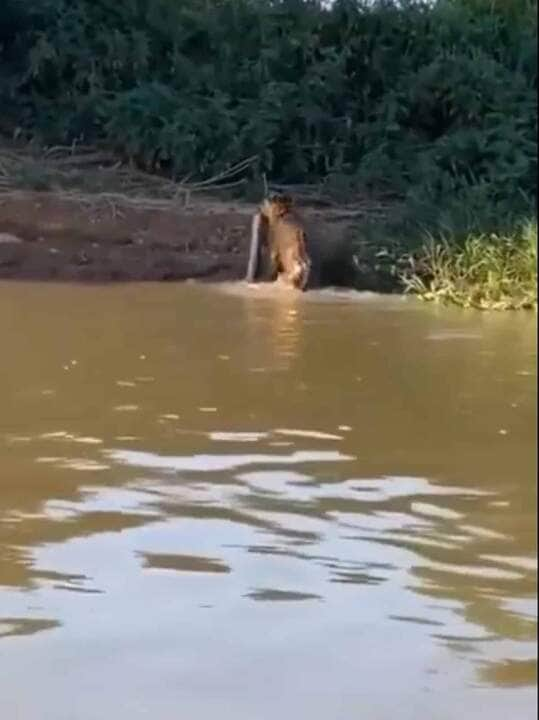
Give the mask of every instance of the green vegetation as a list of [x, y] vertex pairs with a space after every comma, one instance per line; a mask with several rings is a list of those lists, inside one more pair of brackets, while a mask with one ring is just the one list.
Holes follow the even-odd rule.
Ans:
[[[396, 197], [400, 209], [384, 231], [390, 248], [376, 247], [390, 257], [395, 278], [402, 276], [402, 259], [411, 255], [415, 276], [404, 271], [405, 287], [424, 296], [489, 307], [527, 306], [536, 273], [535, 251], [523, 226], [535, 222], [537, 175], [537, 0], [438, 0], [434, 2], [337, 0], [329, 9], [313, 0], [64, 0], [2, 0], [0, 14], [0, 129], [47, 144], [100, 143], [147, 169], [176, 178], [213, 176], [253, 156], [258, 162], [248, 165], [251, 182], [258, 182], [263, 172], [275, 183], [307, 183], [321, 185], [326, 193], [352, 202], [361, 193]], [[350, 254], [359, 254], [369, 229], [362, 225], [350, 243]]]
[[482, 309], [504, 309], [537, 308], [537, 223], [529, 223], [510, 236], [490, 235], [469, 235], [461, 243], [446, 238], [440, 242], [433, 239], [411, 261], [411, 268], [403, 277], [407, 288], [427, 300], [448, 300], [465, 307], [476, 307]]

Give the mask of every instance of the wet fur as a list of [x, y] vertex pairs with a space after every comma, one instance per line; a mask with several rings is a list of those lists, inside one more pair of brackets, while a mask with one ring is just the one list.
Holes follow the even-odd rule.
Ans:
[[253, 282], [259, 268], [260, 252], [263, 238], [265, 238], [269, 253], [270, 265], [270, 275], [272, 280], [277, 279], [287, 285], [299, 290], [304, 290], [309, 280], [312, 262], [308, 252], [306, 235], [303, 224], [295, 211], [290, 197], [283, 195], [277, 195], [263, 201], [258, 212], [254, 216], [252, 225], [249, 261], [246, 278], [248, 282]]

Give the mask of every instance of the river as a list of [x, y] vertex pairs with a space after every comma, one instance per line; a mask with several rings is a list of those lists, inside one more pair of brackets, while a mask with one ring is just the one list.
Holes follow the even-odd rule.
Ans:
[[101, 286], [0, 283], [0, 716], [10, 720], [184, 720], [356, 719], [442, 720], [532, 718], [537, 697], [536, 316], [516, 313], [483, 314], [422, 304], [410, 299], [321, 290], [298, 296], [264, 287], [156, 284]]

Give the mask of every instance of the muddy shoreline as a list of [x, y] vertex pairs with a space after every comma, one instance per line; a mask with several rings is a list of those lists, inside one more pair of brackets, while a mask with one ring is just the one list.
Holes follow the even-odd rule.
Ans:
[[[247, 266], [250, 224], [254, 205], [198, 200], [188, 207], [154, 207], [117, 204], [105, 198], [88, 198], [84, 200], [50, 192], [21, 192], [0, 196], [0, 279], [46, 280], [92, 282], [210, 280], [214, 281], [243, 279]], [[325, 211], [304, 209], [305, 218], [323, 238], [324, 252], [331, 254], [331, 248], [339, 246], [350, 222], [338, 216], [327, 218]]]

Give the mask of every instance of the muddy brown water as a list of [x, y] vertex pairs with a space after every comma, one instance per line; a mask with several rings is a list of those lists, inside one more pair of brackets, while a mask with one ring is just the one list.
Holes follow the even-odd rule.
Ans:
[[425, 306], [409, 300], [324, 291], [298, 296], [240, 286], [161, 285], [90, 287], [0, 283], [0, 716], [16, 720], [179, 719], [392, 719], [531, 718], [536, 700], [536, 317], [523, 314], [481, 314]]

